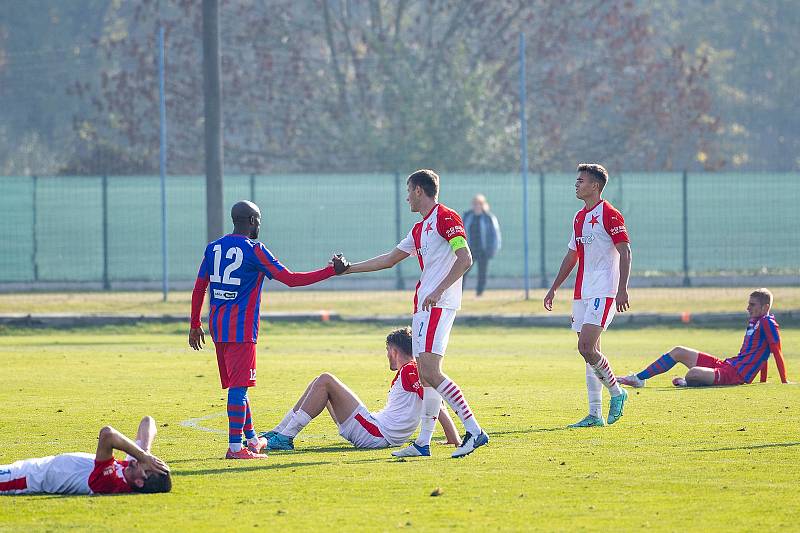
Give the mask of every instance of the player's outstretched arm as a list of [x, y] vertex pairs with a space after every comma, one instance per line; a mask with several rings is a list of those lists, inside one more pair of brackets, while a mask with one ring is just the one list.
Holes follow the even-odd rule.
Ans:
[[401, 261], [409, 256], [409, 254], [395, 247], [393, 250], [379, 256], [360, 262], [352, 263], [345, 273], [347, 274], [369, 272], [391, 268]]
[[100, 462], [110, 460], [113, 456], [113, 451], [116, 449], [124, 452], [137, 460], [143, 466], [148, 469], [164, 474], [169, 473], [169, 468], [162, 460], [150, 454], [117, 430], [110, 426], [105, 426], [100, 430], [95, 460]]
[[[780, 342], [775, 344], [770, 344], [770, 349], [775, 360], [776, 365], [780, 376], [781, 382], [785, 384], [788, 383], [784, 359], [782, 353]], [[765, 366], [768, 363], [764, 362]]]
[[550, 289], [547, 293], [543, 300], [544, 308], [549, 311], [552, 311], [555, 294], [560, 287], [569, 275], [572, 270], [578, 261], [577, 252], [569, 248], [563, 259], [558, 273]]
[[629, 242], [620, 242], [615, 245], [620, 255], [620, 264], [619, 268], [620, 274], [618, 289], [616, 299], [616, 308], [617, 312], [624, 312], [629, 309], [628, 284], [630, 275], [632, 260], [632, 254]]

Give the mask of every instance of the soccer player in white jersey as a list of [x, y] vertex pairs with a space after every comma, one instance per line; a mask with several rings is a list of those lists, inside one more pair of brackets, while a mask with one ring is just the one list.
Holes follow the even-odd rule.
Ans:
[[[96, 453], [66, 453], [48, 457], [22, 460], [6, 465], [0, 465], [0, 495], [9, 494], [21, 495], [42, 493], [59, 494], [115, 494], [135, 492], [145, 493], [168, 492], [172, 489], [169, 469], [165, 463], [149, 452], [156, 434], [156, 428], [154, 419], [146, 415], [140, 422], [135, 443], [109, 425], [100, 430]], [[115, 449], [129, 454], [124, 461], [117, 461], [112, 454]]]
[[585, 202], [585, 207], [576, 213], [567, 252], [551, 288], [544, 298], [544, 308], [551, 312], [556, 291], [566, 279], [577, 263], [578, 267], [575, 284], [572, 314], [572, 329], [578, 334], [578, 349], [586, 364], [586, 383], [589, 401], [589, 414], [571, 427], [605, 426], [602, 416], [602, 389], [604, 384], [611, 396], [607, 424], [613, 424], [622, 416], [627, 394], [619, 385], [608, 361], [601, 351], [600, 336], [611, 322], [616, 312], [624, 312], [629, 308], [628, 285], [632, 257], [629, 238], [621, 213], [600, 196], [608, 180], [608, 173], [601, 164], [579, 164], [575, 186], [577, 198]]
[[417, 365], [412, 354], [412, 340], [410, 328], [406, 327], [391, 332], [386, 339], [386, 353], [390, 369], [397, 372], [390, 386], [386, 406], [381, 410], [372, 414], [354, 392], [332, 374], [323, 373], [310, 383], [301, 397], [274, 429], [264, 434], [268, 441], [267, 447], [272, 450], [294, 450], [294, 438], [307, 424], [327, 407], [329, 413], [338, 426], [340, 435], [358, 448], [384, 448], [403, 444], [415, 431], [422, 415], [423, 389], [419, 379]]
[[462, 299], [462, 276], [473, 263], [462, 221], [458, 213], [438, 203], [439, 177], [433, 170], [423, 169], [414, 172], [407, 179], [408, 202], [412, 211], [420, 214], [422, 219], [394, 249], [382, 255], [350, 266], [346, 273], [369, 272], [390, 268], [410, 255], [416, 255], [422, 272], [414, 294], [414, 312], [412, 320], [413, 352], [418, 361], [421, 380], [424, 386], [424, 408], [420, 432], [416, 440], [407, 447], [392, 453], [396, 456], [429, 456], [431, 439], [443, 397], [465, 426], [465, 435], [461, 443], [451, 455], [455, 458], [467, 455], [488, 442], [488, 436], [481, 428], [471, 410], [459, 386], [442, 372], [442, 364], [454, 320]]

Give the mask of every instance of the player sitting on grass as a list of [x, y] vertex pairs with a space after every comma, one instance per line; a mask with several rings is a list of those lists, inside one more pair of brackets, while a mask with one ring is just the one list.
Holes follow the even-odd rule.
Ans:
[[767, 361], [771, 352], [774, 357], [782, 383], [787, 383], [785, 365], [782, 355], [779, 328], [774, 316], [770, 312], [773, 296], [768, 289], [762, 288], [750, 293], [747, 309], [750, 317], [742, 346], [737, 356], [722, 360], [710, 355], [690, 348], [676, 347], [659, 358], [643, 371], [618, 379], [623, 384], [639, 388], [644, 387], [647, 379], [666, 372], [679, 362], [690, 369], [684, 378], [677, 377], [672, 381], [675, 386], [739, 385], [752, 382], [757, 372], [761, 370], [761, 382], [767, 381]]
[[[372, 414], [356, 395], [343, 383], [332, 374], [324, 373], [312, 381], [295, 405], [275, 428], [263, 435], [268, 438], [268, 450], [294, 450], [293, 438], [313, 419], [317, 417], [326, 407], [339, 428], [339, 434], [358, 448], [385, 448], [402, 444], [413, 434], [420, 422], [423, 404], [423, 389], [419, 379], [417, 365], [412, 354], [411, 328], [405, 327], [391, 332], [386, 339], [386, 352], [390, 369], [397, 372], [392, 382], [384, 409]], [[456, 429], [451, 420], [447, 439], [452, 442], [457, 441]]]
[[[150, 449], [156, 434], [156, 428], [154, 419], [146, 415], [140, 422], [135, 443], [109, 425], [100, 430], [96, 454], [80, 453], [69, 453], [41, 458], [21, 460], [8, 465], [0, 465], [0, 494], [30, 494], [43, 493], [66, 494], [110, 494], [135, 492], [146, 493], [169, 492], [172, 484], [169, 469], [162, 460], [150, 454]], [[129, 454], [125, 461], [117, 461], [112, 454], [115, 449]]]

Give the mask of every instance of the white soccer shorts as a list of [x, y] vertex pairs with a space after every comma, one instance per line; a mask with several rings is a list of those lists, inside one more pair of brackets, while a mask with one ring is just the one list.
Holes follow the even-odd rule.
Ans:
[[339, 425], [339, 433], [342, 437], [350, 442], [357, 448], [367, 448], [374, 449], [391, 447], [388, 441], [384, 438], [376, 422], [367, 408], [361, 403], [353, 412], [344, 423]]
[[606, 330], [612, 321], [615, 315], [615, 298], [601, 297], [593, 298], [573, 300], [572, 321], [572, 330], [579, 333], [581, 331], [583, 324], [589, 324], [599, 326]]
[[412, 351], [415, 358], [421, 353], [426, 352], [444, 356], [449, 340], [450, 333], [456, 316], [456, 310], [434, 307], [427, 311], [420, 311], [414, 314], [412, 320]]

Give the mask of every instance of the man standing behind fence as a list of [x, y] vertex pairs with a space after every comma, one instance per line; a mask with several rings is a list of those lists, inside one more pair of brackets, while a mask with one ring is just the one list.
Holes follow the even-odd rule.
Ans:
[[[259, 326], [261, 289], [264, 277], [277, 280], [290, 287], [311, 285], [344, 271], [345, 260], [340, 256], [335, 257], [333, 263], [324, 268], [310, 272], [294, 273], [282, 265], [258, 239], [261, 217], [259, 208], [253, 202], [241, 201], [232, 206], [231, 215], [234, 225], [234, 232], [210, 243], [206, 247], [192, 295], [191, 320], [188, 344], [195, 350], [200, 350], [205, 341], [200, 316], [206, 289], [210, 285], [209, 329], [215, 345], [222, 389], [228, 389], [229, 448], [225, 459], [254, 459], [267, 457], [260, 453], [268, 443], [266, 439], [257, 437], [253, 426], [247, 389], [256, 385], [256, 345]], [[245, 448], [242, 443], [242, 432], [248, 441]]]
[[463, 218], [464, 225], [467, 235], [469, 247], [472, 253], [474, 263], [477, 263], [477, 278], [476, 295], [481, 296], [485, 289], [489, 260], [493, 258], [501, 246], [501, 235], [498, 220], [490, 211], [488, 202], [483, 194], [477, 194], [472, 201], [472, 209], [464, 213]]

